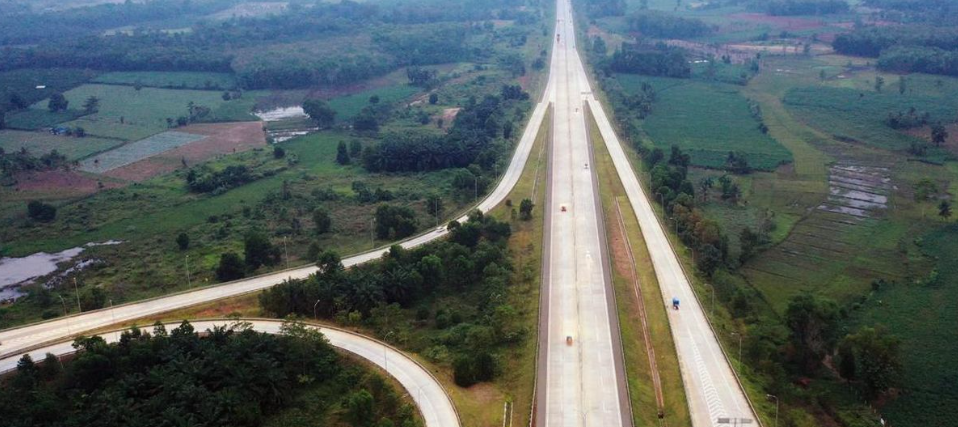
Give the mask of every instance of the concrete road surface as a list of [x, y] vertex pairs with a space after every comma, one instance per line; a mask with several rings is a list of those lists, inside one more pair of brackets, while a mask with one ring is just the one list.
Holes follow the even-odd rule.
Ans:
[[[644, 192], [600, 102], [590, 95], [588, 101], [610, 153], [631, 205], [637, 217], [648, 248], [662, 293], [663, 302], [668, 308], [671, 327], [679, 358], [681, 371], [688, 398], [694, 427], [717, 426], [720, 418], [732, 423], [734, 418], [742, 425], [742, 419], [755, 420], [754, 415], [708, 322], [701, 307], [695, 298], [689, 280], [685, 275], [653, 210], [648, 198]], [[681, 309], [677, 311], [671, 310], [672, 297], [679, 297]], [[585, 75], [580, 63], [579, 72]]]
[[554, 104], [553, 137], [550, 158], [547, 198], [543, 274], [542, 312], [540, 320], [539, 376], [537, 386], [536, 425], [552, 427], [618, 427], [631, 425], [630, 403], [628, 399], [612, 291], [596, 177], [593, 171], [583, 96], [591, 90], [579, 67], [580, 62], [575, 50], [575, 34], [568, 0], [558, 0], [557, 5], [557, 26], [552, 63], [551, 86], [547, 96]]
[[[325, 327], [314, 327], [321, 331], [333, 346], [357, 355], [382, 368], [402, 385], [420, 409], [427, 427], [458, 427], [460, 423], [455, 407], [440, 383], [429, 371], [401, 352], [381, 342], [350, 332], [338, 329]], [[47, 352], [60, 356], [73, 353], [72, 341], [65, 341], [28, 352], [34, 360], [42, 360]], [[253, 319], [240, 321], [249, 323], [255, 330], [272, 334], [278, 334], [283, 322], [276, 320]], [[196, 331], [205, 331], [214, 327], [233, 324], [233, 320], [191, 322]], [[0, 359], [0, 373], [14, 369], [21, 355]], [[108, 342], [114, 342], [118, 339], [119, 333], [107, 333], [100, 335]], [[168, 329], [176, 328], [177, 323], [166, 324]]]
[[[0, 331], [0, 357], [16, 354], [33, 347], [107, 326], [177, 309], [261, 290], [274, 286], [289, 278], [302, 279], [316, 272], [316, 266], [310, 265], [302, 267], [167, 296], [121, 305], [112, 308], [98, 310]], [[544, 115], [548, 106], [548, 102], [540, 102], [535, 108], [514, 153], [508, 168], [493, 191], [476, 206], [484, 213], [503, 202], [520, 177], [531, 150]], [[424, 244], [446, 235], [445, 227], [438, 229], [433, 228], [422, 234], [401, 242], [402, 246], [409, 248]], [[345, 258], [342, 263], [348, 267], [380, 258], [389, 249], [384, 247], [365, 253]], [[468, 217], [462, 216], [459, 221], [465, 221]]]

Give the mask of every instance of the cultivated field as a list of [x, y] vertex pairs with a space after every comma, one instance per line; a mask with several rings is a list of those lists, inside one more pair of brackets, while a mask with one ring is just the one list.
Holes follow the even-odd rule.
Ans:
[[139, 161], [190, 143], [200, 140], [204, 136], [174, 131], [166, 131], [138, 141], [133, 142], [86, 159], [80, 163], [80, 170], [92, 173], [104, 173]]
[[31, 132], [11, 130], [0, 130], [0, 147], [7, 152], [19, 151], [23, 147], [32, 155], [39, 156], [55, 150], [66, 156], [68, 160], [78, 160], [120, 145], [123, 141], [92, 137], [77, 138], [69, 136], [53, 135], [48, 132], [36, 131]]
[[[250, 120], [254, 118], [248, 113], [254, 100], [254, 93], [239, 100], [223, 101], [220, 91], [177, 90], [153, 88], [144, 88], [138, 91], [130, 86], [87, 84], [64, 93], [73, 108], [80, 108], [90, 96], [96, 96], [100, 101], [99, 112], [64, 124], [71, 127], [82, 126], [89, 135], [117, 138], [130, 141], [144, 138], [168, 130], [167, 117], [176, 120], [179, 116], [189, 116], [188, 105], [191, 101], [196, 105], [212, 109], [210, 117], [203, 119], [209, 121]], [[31, 107], [31, 111], [45, 111], [47, 102], [43, 101]]]
[[780, 165], [791, 161], [791, 154], [778, 142], [758, 129], [760, 122], [750, 115], [748, 102], [734, 85], [677, 79], [653, 78], [630, 75], [618, 75], [617, 79], [627, 91], [637, 91], [643, 81], [653, 85], [657, 98], [651, 115], [644, 121], [643, 128], [657, 147], [667, 151], [674, 144], [690, 155], [694, 165], [715, 168], [724, 168], [729, 151], [745, 153], [751, 167], [763, 170], [772, 170]]
[[[180, 128], [177, 132], [200, 137], [199, 139], [127, 165], [110, 170], [106, 175], [120, 179], [132, 181], [142, 181], [183, 167], [183, 161], [188, 166], [196, 165], [221, 155], [238, 153], [266, 145], [262, 122], [238, 122], [234, 123], [196, 124]], [[169, 132], [149, 138], [155, 138]]]

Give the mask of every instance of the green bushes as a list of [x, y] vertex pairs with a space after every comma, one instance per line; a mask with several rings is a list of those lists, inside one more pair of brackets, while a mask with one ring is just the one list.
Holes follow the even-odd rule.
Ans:
[[334, 254], [320, 255], [320, 273], [304, 280], [289, 281], [265, 291], [259, 299], [264, 311], [280, 316], [296, 313], [312, 316], [315, 308], [318, 316], [339, 318], [345, 321], [362, 322], [388, 339], [403, 343], [411, 338], [403, 307], [428, 324], [429, 311], [415, 308], [445, 298], [455, 298], [461, 305], [445, 306], [435, 311], [433, 324], [437, 332], [424, 353], [442, 363], [449, 363], [454, 367], [457, 384], [467, 385], [492, 379], [497, 371], [496, 355], [499, 348], [516, 342], [526, 333], [519, 323], [518, 314], [502, 298], [511, 282], [512, 267], [506, 244], [511, 232], [510, 225], [474, 212], [465, 224], [449, 223], [450, 239], [408, 250], [394, 245], [380, 261], [344, 269]]

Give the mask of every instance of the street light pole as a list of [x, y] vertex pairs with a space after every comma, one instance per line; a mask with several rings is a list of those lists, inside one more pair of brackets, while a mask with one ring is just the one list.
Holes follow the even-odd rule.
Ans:
[[739, 372], [741, 375], [742, 365], [742, 338], [743, 338], [742, 334], [741, 334], [737, 332], [732, 332], [731, 335], [739, 337], [738, 338], [738, 362]]
[[[61, 296], [63, 295], [58, 294], [58, 296], [61, 300], [62, 306], [63, 304], [64, 316], [66, 317], [68, 314], [67, 308], [65, 303], [65, 299]], [[70, 324], [68, 319], [67, 324], [68, 330], [68, 334], [72, 335]]]
[[[116, 327], [115, 314], [114, 306], [113, 301], [111, 298], [109, 301], [110, 305], [111, 317], [113, 326]], [[116, 340], [118, 341], [118, 331], [114, 331], [115, 339]]]
[[770, 399], [774, 399], [776, 403], [776, 404], [775, 427], [778, 427], [779, 409], [780, 404], [779, 400], [777, 396], [771, 394], [767, 394], [767, 398]]
[[75, 292], [77, 303], [78, 308], [78, 312], [82, 312], [82, 309], [80, 304], [80, 300], [78, 292], [78, 287], [76, 278], [74, 276], [73, 280], [75, 288]]
[[285, 238], [283, 239], [284, 245], [284, 249], [286, 260], [286, 265], [287, 271], [289, 268], [289, 259], [287, 243], [287, 236], [282, 236]]
[[317, 299], [313, 306], [314, 318], [316, 320], [318, 320], [317, 311], [317, 307], [321, 300], [319, 299]]
[[711, 299], [710, 316], [714, 316], [715, 295], [715, 290], [714, 286], [709, 283], [705, 283], [705, 285], [709, 287], [711, 291]]
[[186, 269], [188, 281], [188, 288], [191, 289], [191, 278], [188, 260], [189, 260], [189, 255], [186, 255], [186, 259], [185, 263], [186, 265]]

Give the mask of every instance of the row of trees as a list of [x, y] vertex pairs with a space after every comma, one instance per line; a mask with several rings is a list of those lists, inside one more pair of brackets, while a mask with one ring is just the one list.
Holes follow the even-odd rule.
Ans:
[[764, 11], [769, 15], [778, 16], [813, 15], [823, 15], [830, 14], [845, 13], [849, 11], [849, 4], [844, 0], [765, 0], [752, 2], [752, 7]]
[[162, 324], [155, 324], [152, 334], [134, 327], [122, 334], [119, 343], [108, 344], [100, 337], [80, 337], [73, 343], [78, 352], [71, 362], [65, 364], [49, 353], [40, 365], [26, 355], [18, 363], [16, 374], [0, 387], [0, 413], [4, 414], [4, 426], [30, 427], [88, 425], [129, 427], [167, 425], [175, 420], [186, 424], [212, 426], [259, 426], [271, 416], [290, 406], [296, 394], [309, 387], [321, 387], [332, 392], [332, 399], [342, 399], [342, 420], [355, 427], [371, 427], [373, 423], [411, 427], [418, 425], [411, 407], [399, 407], [396, 393], [380, 378], [366, 381], [357, 370], [344, 364], [320, 331], [292, 322], [284, 323], [279, 335], [260, 334], [244, 324], [213, 328], [201, 339], [187, 321], [169, 332]]
[[693, 38], [705, 36], [713, 33], [716, 28], [698, 19], [680, 17], [662, 12], [642, 11], [630, 15], [627, 22], [629, 30], [639, 32], [646, 36], [665, 39], [678, 38]]
[[599, 66], [612, 72], [656, 76], [686, 78], [691, 77], [691, 68], [685, 54], [681, 49], [668, 46], [662, 43], [651, 46], [623, 43], [620, 49], [616, 50], [610, 59]]
[[[515, 311], [503, 298], [510, 283], [512, 268], [506, 244], [511, 233], [509, 224], [473, 212], [466, 223], [451, 222], [448, 226], [450, 233], [449, 239], [413, 249], [394, 246], [380, 261], [344, 269], [338, 256], [330, 251], [318, 255], [319, 273], [304, 280], [292, 280], [267, 290], [259, 299], [264, 311], [280, 316], [296, 313], [310, 316], [337, 317], [364, 322], [381, 334], [399, 342], [409, 338], [404, 335], [400, 307], [419, 307], [417, 318], [447, 332], [428, 353], [454, 366], [456, 383], [465, 386], [492, 379], [498, 370], [495, 356], [498, 348], [516, 342], [524, 332], [518, 324]], [[450, 295], [459, 295], [475, 309], [472, 313], [443, 309], [432, 312], [427, 302]]]

